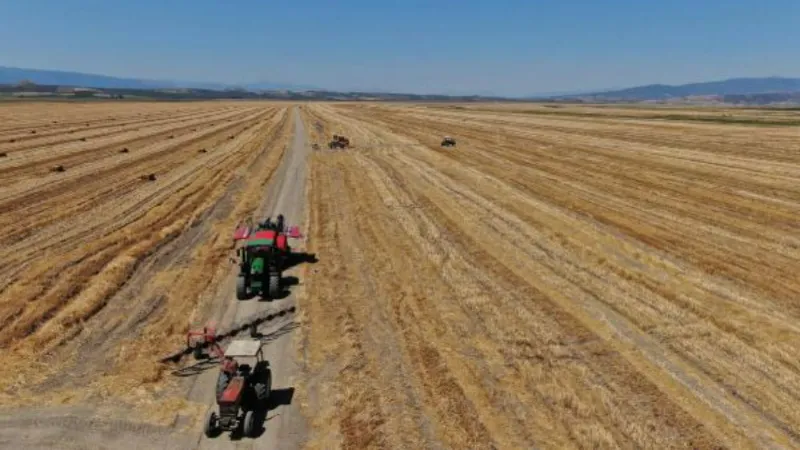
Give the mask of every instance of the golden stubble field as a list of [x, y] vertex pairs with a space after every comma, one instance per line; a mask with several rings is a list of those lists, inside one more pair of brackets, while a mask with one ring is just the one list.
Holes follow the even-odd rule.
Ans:
[[[800, 113], [791, 111], [545, 105], [318, 103], [299, 107], [311, 142], [321, 145], [308, 162], [309, 249], [320, 261], [305, 270], [298, 307], [296, 397], [310, 421], [308, 448], [797, 448], [800, 444], [799, 281]], [[205, 405], [190, 405], [156, 357], [181, 345], [186, 328], [218, 315], [235, 298], [219, 296], [219, 287], [232, 270], [230, 230], [258, 208], [292, 137], [293, 117], [289, 103], [246, 102], [122, 103], [17, 103], [0, 105], [0, 405], [125, 404], [129, 415], [167, 424], [180, 412], [201, 418]], [[346, 134], [356, 148], [331, 152], [326, 145], [332, 134]], [[444, 134], [458, 140], [455, 149], [438, 146]]]
[[[304, 105], [302, 114], [312, 141], [320, 145], [310, 167], [311, 247], [321, 260], [309, 274], [307, 295], [299, 307], [305, 316], [300, 354], [306, 371], [300, 395], [312, 423], [311, 448], [408, 448], [797, 448], [800, 444], [800, 361], [800, 301], [800, 225], [800, 113], [791, 111], [507, 105], [339, 104]], [[332, 134], [346, 134], [355, 148], [330, 152], [325, 145]], [[438, 146], [444, 134], [458, 140], [455, 149]]]
[[[180, 394], [169, 390], [176, 382], [157, 361], [158, 357], [181, 349], [189, 325], [201, 325], [221, 306], [212, 301], [217, 283], [230, 271], [231, 230], [262, 203], [265, 185], [280, 161], [292, 130], [288, 104], [219, 102], [177, 103], [3, 103], [0, 110], [0, 193], [0, 406], [126, 402], [130, 417], [139, 415], [153, 421], [174, 419], [175, 412], [185, 407]], [[50, 170], [59, 164], [65, 168], [60, 172]]]

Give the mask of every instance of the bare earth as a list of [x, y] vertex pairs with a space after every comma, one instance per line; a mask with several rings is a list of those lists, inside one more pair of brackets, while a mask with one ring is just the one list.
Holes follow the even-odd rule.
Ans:
[[[800, 204], [800, 113], [789, 111], [517, 105], [304, 104], [236, 102], [15, 104], [0, 106], [0, 188], [0, 445], [4, 448], [445, 448], [796, 448], [800, 446], [800, 365], [798, 208]], [[269, 313], [275, 317], [259, 326], [273, 370], [275, 396], [258, 438], [204, 437], [201, 424], [212, 402], [216, 370], [185, 360], [177, 364], [157, 364], [159, 356], [181, 349], [185, 331], [211, 320], [226, 328]], [[285, 274], [295, 280], [284, 300], [235, 300], [231, 232], [240, 220], [280, 212], [309, 235], [297, 248], [317, 255], [319, 262], [296, 265]], [[326, 145], [333, 133], [348, 136], [355, 148], [332, 151]], [[445, 134], [458, 140], [455, 149], [438, 145]], [[156, 181], [139, 178], [154, 172]]]

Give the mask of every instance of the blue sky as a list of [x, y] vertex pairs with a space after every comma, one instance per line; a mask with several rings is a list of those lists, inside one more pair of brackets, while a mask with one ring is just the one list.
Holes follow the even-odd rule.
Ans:
[[129, 77], [229, 82], [273, 81], [315, 85], [326, 88], [450, 93], [479, 92], [512, 95], [618, 87], [654, 83], [680, 83], [743, 76], [800, 76], [800, 0], [678, 0], [444, 1], [381, 1], [175, 0], [0, 0], [0, 65], [30, 68], [70, 70]]

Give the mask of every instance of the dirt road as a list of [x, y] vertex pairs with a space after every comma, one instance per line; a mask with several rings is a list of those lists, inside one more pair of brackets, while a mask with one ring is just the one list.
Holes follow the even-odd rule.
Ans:
[[[256, 417], [262, 429], [256, 438], [244, 438], [240, 442], [232, 441], [227, 433], [210, 440], [200, 433], [198, 448], [203, 449], [243, 448], [262, 449], [285, 449], [298, 448], [303, 437], [304, 419], [293, 399], [297, 372], [294, 356], [292, 329], [296, 327], [294, 316], [295, 299], [302, 289], [300, 272], [303, 267], [295, 266], [284, 272], [284, 278], [294, 285], [286, 298], [269, 302], [256, 299], [237, 301], [234, 295], [235, 272], [226, 282], [220, 296], [228, 306], [220, 323], [224, 328], [233, 324], [250, 323], [252, 318], [262, 316], [268, 311], [287, 311], [286, 316], [260, 325], [258, 331], [264, 335], [264, 356], [270, 363], [273, 378], [272, 385], [273, 392], [267, 417]], [[283, 214], [287, 224], [299, 224], [302, 232], [306, 228], [305, 209], [306, 162], [309, 154], [303, 122], [298, 112], [294, 108], [294, 136], [291, 147], [267, 189], [265, 202], [260, 209], [263, 217]], [[191, 401], [204, 401], [214, 405], [215, 385], [218, 373], [215, 367], [198, 377], [189, 395]], [[301, 241], [293, 244], [293, 251], [302, 252], [304, 247]]]

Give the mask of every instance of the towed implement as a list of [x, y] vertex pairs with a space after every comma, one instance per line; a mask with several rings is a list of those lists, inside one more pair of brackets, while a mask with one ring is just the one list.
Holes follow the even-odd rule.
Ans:
[[237, 250], [240, 269], [237, 279], [236, 294], [239, 300], [247, 299], [252, 295], [257, 295], [268, 298], [276, 298], [281, 291], [282, 272], [291, 253], [291, 248], [288, 243], [289, 238], [297, 239], [301, 237], [298, 227], [294, 226], [286, 228], [283, 216], [279, 215], [275, 223], [269, 218], [255, 227], [249, 226], [238, 227], [234, 235], [234, 240], [242, 244]]

